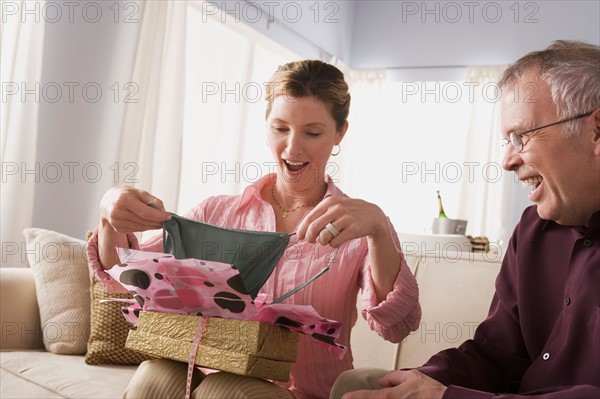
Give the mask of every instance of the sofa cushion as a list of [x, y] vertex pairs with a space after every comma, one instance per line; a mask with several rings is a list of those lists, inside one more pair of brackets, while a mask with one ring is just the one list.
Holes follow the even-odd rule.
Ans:
[[466, 340], [473, 338], [476, 327], [486, 318], [495, 289], [495, 283], [501, 264], [498, 256], [467, 253], [443, 253], [421, 258], [415, 275], [420, 288], [419, 300], [422, 308], [422, 317], [419, 329], [405, 338], [399, 348], [396, 368], [410, 368], [422, 365], [433, 355], [447, 348], [456, 347]]
[[[354, 367], [373, 367], [387, 369], [393, 369], [395, 366], [398, 344], [383, 340], [382, 338], [372, 331], [365, 319], [361, 316], [360, 309], [362, 309], [362, 298], [360, 292], [357, 299], [357, 307], [359, 310], [357, 322], [351, 332], [351, 344]], [[412, 274], [416, 274], [421, 257], [420, 255], [408, 254], [404, 255], [407, 264]], [[423, 288], [419, 287], [420, 291]]]
[[20, 398], [42, 398], [46, 399], [53, 398], [63, 398], [60, 395], [36, 384], [26, 380], [19, 376], [0, 368], [0, 381], [2, 382], [0, 385], [0, 398], [13, 398], [15, 399]]
[[90, 366], [85, 364], [83, 356], [70, 356], [58, 355], [47, 352], [31, 351], [20, 351], [16, 352], [0, 352], [0, 365], [3, 375], [12, 375], [8, 382], [2, 379], [0, 398], [15, 398], [22, 397], [51, 398], [61, 397], [68, 398], [121, 398], [125, 389], [136, 370], [137, 366]]
[[92, 321], [90, 338], [88, 344], [88, 350], [85, 357], [85, 362], [89, 364], [97, 364], [135, 365], [153, 357], [131, 350], [124, 348], [129, 331], [133, 328], [126, 320], [121, 312], [121, 308], [124, 304], [120, 302], [99, 302], [103, 299], [115, 298], [116, 299], [132, 299], [130, 294], [107, 293], [100, 282], [95, 281], [92, 285], [91, 290], [91, 321]]
[[62, 354], [85, 354], [89, 333], [89, 308], [90, 304], [89, 295], [89, 275], [85, 247], [85, 241], [74, 238], [49, 230], [34, 228], [28, 228], [23, 231], [26, 241], [28, 262], [33, 272], [39, 309], [43, 343], [47, 351]]
[[[355, 368], [370, 367], [389, 369], [411, 368], [421, 365], [434, 354], [444, 349], [457, 346], [465, 340], [473, 337], [475, 326], [485, 319], [494, 291], [494, 283], [501, 265], [500, 257], [492, 254], [485, 255], [468, 252], [431, 251], [426, 253], [405, 253], [405, 257], [410, 270], [416, 277], [419, 288], [419, 300], [423, 311], [420, 327], [417, 331], [410, 334], [398, 345], [383, 340], [373, 332], [363, 318], [359, 317], [351, 335], [352, 352]], [[360, 294], [357, 305], [361, 306]]]

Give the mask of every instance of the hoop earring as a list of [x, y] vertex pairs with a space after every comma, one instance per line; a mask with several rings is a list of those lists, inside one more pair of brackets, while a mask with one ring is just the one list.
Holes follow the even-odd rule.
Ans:
[[337, 152], [333, 153], [331, 153], [331, 156], [336, 156], [340, 154], [341, 150], [341, 148], [340, 144], [337, 144], [333, 147], [337, 146], [338, 147]]

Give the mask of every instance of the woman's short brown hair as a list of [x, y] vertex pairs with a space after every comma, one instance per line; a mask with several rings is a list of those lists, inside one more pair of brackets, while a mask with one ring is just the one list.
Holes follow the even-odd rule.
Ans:
[[349, 114], [350, 98], [348, 87], [343, 74], [338, 68], [318, 60], [305, 60], [301, 61], [291, 62], [279, 67], [266, 87], [266, 98], [267, 102], [266, 117], [270, 114], [272, 104], [275, 98], [280, 95], [290, 98], [312, 97], [330, 106], [330, 112], [336, 123], [336, 127], [339, 131], [346, 122]]

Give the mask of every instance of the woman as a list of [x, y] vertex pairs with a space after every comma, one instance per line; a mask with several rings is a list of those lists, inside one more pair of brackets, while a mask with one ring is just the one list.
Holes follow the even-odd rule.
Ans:
[[[350, 330], [357, 318], [356, 301], [358, 290], [362, 289], [363, 315], [374, 330], [387, 340], [398, 342], [418, 327], [420, 312], [416, 283], [403, 258], [395, 231], [382, 210], [374, 204], [345, 196], [324, 173], [330, 156], [339, 154], [339, 146], [348, 128], [350, 97], [343, 75], [337, 68], [319, 61], [290, 62], [277, 70], [267, 88], [267, 142], [278, 165], [276, 171], [246, 188], [241, 196], [219, 196], [208, 198], [188, 213], [187, 217], [207, 223], [238, 229], [285, 232], [297, 232], [288, 245], [296, 245], [294, 259], [282, 258], [261, 291], [274, 299], [315, 275], [324, 265], [314, 259], [327, 259], [334, 247], [339, 249], [331, 270], [284, 302], [296, 304], [310, 304], [324, 317], [342, 322], [345, 327], [338, 341], [345, 346], [350, 345]], [[221, 373], [196, 376], [202, 382], [193, 393], [193, 397], [313, 397], [326, 398], [337, 376], [352, 367], [351, 351], [341, 360], [330, 355], [326, 348], [307, 336], [302, 336], [289, 382], [272, 384], [266, 381]], [[97, 278], [109, 281], [103, 270], [119, 262], [113, 247], [137, 245], [132, 232], [161, 228], [161, 223], [170, 217], [160, 200], [141, 190], [121, 187], [109, 190], [102, 199], [100, 227], [92, 240], [98, 240], [99, 258], [90, 262]], [[154, 360], [142, 363], [125, 393], [126, 397], [181, 397], [185, 389], [186, 364], [166, 360]], [[161, 251], [163, 237], [159, 236], [139, 247], [144, 250]], [[154, 203], [161, 210], [148, 207], [147, 203]]]

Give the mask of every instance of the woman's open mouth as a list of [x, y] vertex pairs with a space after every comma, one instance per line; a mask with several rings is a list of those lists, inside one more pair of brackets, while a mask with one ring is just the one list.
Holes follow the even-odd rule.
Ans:
[[301, 170], [306, 167], [309, 163], [310, 162], [294, 162], [286, 160], [284, 160], [284, 162], [288, 171], [293, 172], [297, 172]]

